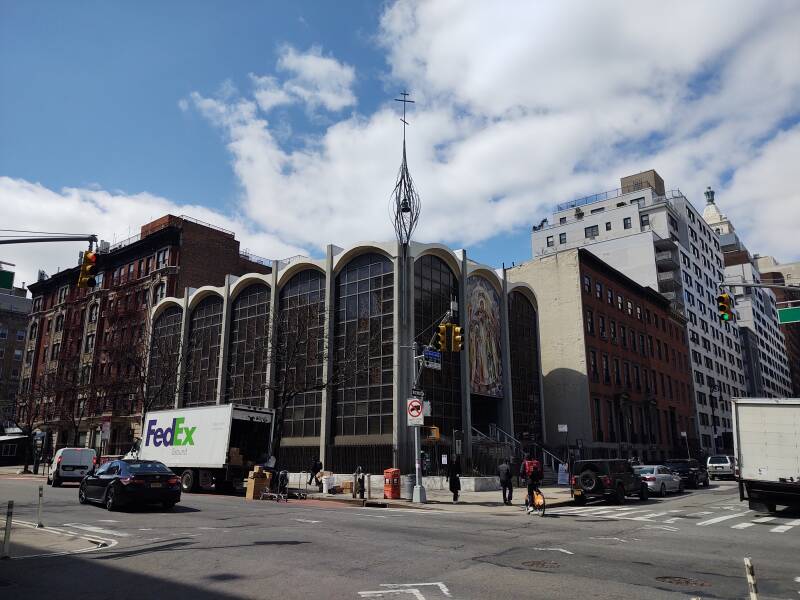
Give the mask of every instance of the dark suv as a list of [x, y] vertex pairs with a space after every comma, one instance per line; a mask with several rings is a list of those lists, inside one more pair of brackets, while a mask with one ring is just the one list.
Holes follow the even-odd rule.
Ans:
[[642, 500], [648, 500], [648, 486], [634, 471], [631, 465], [627, 460], [617, 459], [605, 460], [601, 459], [576, 461], [573, 466], [572, 489], [572, 495], [576, 504], [584, 504], [588, 498], [610, 498], [621, 504], [625, 502], [626, 496], [636, 495]]
[[701, 485], [705, 487], [709, 487], [709, 475], [704, 465], [695, 459], [675, 459], [664, 462], [664, 465], [673, 471], [677, 472], [686, 487], [697, 488]]

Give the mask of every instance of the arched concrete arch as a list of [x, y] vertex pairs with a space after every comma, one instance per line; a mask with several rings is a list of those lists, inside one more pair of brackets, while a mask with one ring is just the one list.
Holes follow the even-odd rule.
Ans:
[[502, 296], [502, 282], [496, 273], [488, 267], [482, 265], [474, 268], [467, 273], [467, 277], [478, 276], [482, 277], [490, 282], [500, 296]]
[[198, 289], [190, 296], [188, 304], [188, 312], [191, 313], [201, 301], [210, 296], [217, 296], [224, 301], [224, 288], [219, 288], [211, 286], [205, 286]]
[[538, 301], [535, 293], [533, 289], [529, 284], [521, 282], [515, 283], [508, 283], [508, 291], [509, 297], [512, 292], [518, 292], [524, 295], [532, 304], [538, 314]]
[[151, 322], [155, 323], [158, 318], [164, 311], [170, 307], [176, 307], [183, 310], [183, 306], [179, 299], [172, 297], [167, 297], [158, 302], [152, 310], [151, 317]]
[[395, 258], [384, 248], [378, 245], [368, 244], [362, 244], [353, 247], [340, 254], [334, 259], [333, 272], [334, 277], [352, 260], [360, 256], [367, 254], [377, 254], [387, 258], [390, 262]]
[[272, 277], [273, 276], [254, 273], [250, 273], [242, 276], [231, 286], [229, 294], [229, 300], [232, 301], [236, 299], [245, 289], [254, 284], [261, 284], [266, 285], [268, 289], [271, 289]]
[[285, 284], [293, 277], [299, 273], [306, 270], [315, 270], [325, 275], [325, 269], [315, 262], [307, 261], [303, 261], [301, 262], [293, 263], [286, 269], [279, 274], [277, 285], [278, 293], [282, 289]]
[[458, 260], [448, 248], [444, 246], [436, 244], [427, 246], [418, 254], [413, 257], [415, 262], [419, 259], [427, 255], [435, 256], [444, 261], [458, 279], [461, 275], [461, 267]]

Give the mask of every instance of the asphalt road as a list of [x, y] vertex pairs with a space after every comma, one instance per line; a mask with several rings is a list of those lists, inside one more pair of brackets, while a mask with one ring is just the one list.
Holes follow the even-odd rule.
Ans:
[[[153, 508], [110, 513], [99, 506], [79, 506], [76, 487], [46, 488], [44, 524], [109, 540], [109, 547], [93, 553], [0, 562], [0, 596], [4, 599], [43, 597], [50, 599], [132, 599], [173, 597], [197, 600], [248, 598], [278, 599], [381, 598], [421, 600], [504, 598], [743, 598], [748, 596], [742, 558], [753, 557], [761, 598], [797, 598], [800, 588], [800, 514], [759, 515], [740, 503], [733, 483], [716, 483], [710, 488], [646, 502], [630, 501], [623, 506], [603, 504], [552, 509], [544, 518], [527, 516], [517, 507], [500, 507], [495, 515], [469, 513], [469, 507], [454, 507], [457, 512], [358, 508], [316, 501], [282, 503], [245, 501], [241, 498], [206, 494], [186, 495], [172, 514]], [[17, 504], [16, 519], [34, 521], [37, 480], [0, 479], [0, 503], [12, 498]]]

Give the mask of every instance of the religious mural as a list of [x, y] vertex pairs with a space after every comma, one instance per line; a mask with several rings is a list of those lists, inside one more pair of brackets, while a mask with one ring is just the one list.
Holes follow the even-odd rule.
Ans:
[[500, 352], [500, 298], [494, 287], [484, 278], [479, 276], [470, 276], [467, 280], [467, 301], [466, 305], [469, 336], [470, 384], [472, 393], [495, 397], [503, 397], [501, 350]]

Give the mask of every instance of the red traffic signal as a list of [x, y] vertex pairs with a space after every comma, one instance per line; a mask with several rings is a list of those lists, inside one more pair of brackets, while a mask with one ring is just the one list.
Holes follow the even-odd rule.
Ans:
[[82, 288], [94, 288], [96, 285], [96, 277], [98, 272], [97, 261], [97, 253], [90, 251], [84, 252], [77, 287]]

